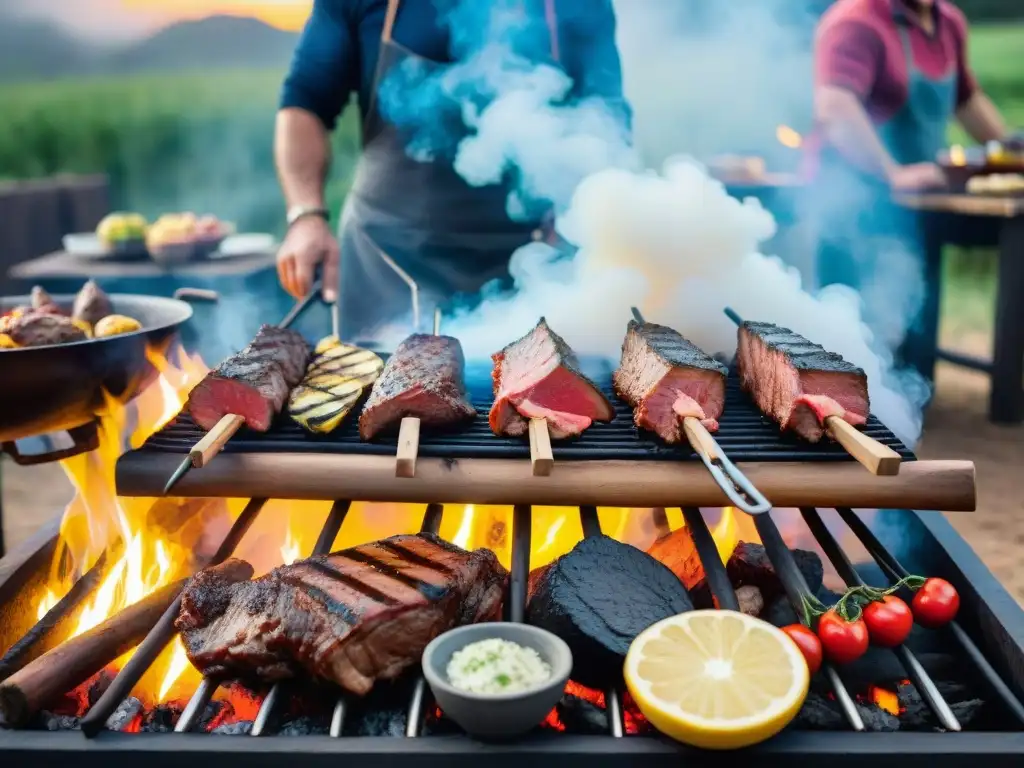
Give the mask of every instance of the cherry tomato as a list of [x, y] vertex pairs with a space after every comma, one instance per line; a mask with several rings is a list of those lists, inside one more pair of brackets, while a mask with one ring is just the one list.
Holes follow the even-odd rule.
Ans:
[[792, 624], [781, 628], [783, 632], [787, 634], [795, 643], [805, 658], [810, 674], [814, 675], [820, 668], [822, 661], [822, 644], [819, 638], [812, 630], [801, 624]]
[[869, 644], [869, 636], [866, 624], [861, 617], [853, 621], [848, 621], [833, 610], [829, 610], [819, 618], [817, 633], [821, 641], [825, 657], [838, 664], [849, 663], [859, 658], [867, 651]]
[[879, 646], [891, 648], [902, 644], [910, 634], [913, 625], [914, 617], [910, 609], [904, 601], [894, 595], [886, 595], [881, 600], [868, 603], [863, 609], [863, 619], [868, 631], [871, 642]]
[[960, 599], [956, 589], [946, 580], [939, 578], [928, 578], [921, 587], [914, 595], [911, 605], [914, 618], [919, 625], [929, 628], [935, 628], [945, 625], [954, 619], [959, 609]]

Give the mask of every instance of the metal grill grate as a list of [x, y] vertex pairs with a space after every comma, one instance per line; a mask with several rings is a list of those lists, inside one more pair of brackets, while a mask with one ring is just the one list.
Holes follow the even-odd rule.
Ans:
[[[774, 423], [762, 415], [741, 388], [735, 375], [728, 378], [725, 407], [715, 439], [732, 461], [853, 461], [849, 454], [836, 443], [825, 440], [815, 446], [789, 434], [782, 434]], [[577, 439], [552, 443], [556, 460], [619, 460], [700, 461], [688, 444], [669, 446], [652, 434], [635, 428], [630, 408], [606, 389], [616, 411], [615, 419], [607, 424], [596, 423]], [[225, 445], [224, 452], [251, 453], [274, 452], [395, 455], [397, 434], [366, 443], [358, 437], [358, 408], [333, 435], [312, 436], [285, 416], [280, 418], [267, 434], [242, 429]], [[468, 378], [471, 398], [480, 415], [470, 426], [455, 432], [422, 431], [418, 450], [421, 457], [463, 459], [486, 458], [530, 458], [529, 440], [498, 437], [488, 427], [487, 414], [493, 401], [488, 382], [478, 374]], [[184, 413], [148, 440], [141, 450], [185, 455], [205, 433]], [[914, 455], [873, 415], [865, 427], [865, 433], [898, 452], [904, 460], [914, 460]]]

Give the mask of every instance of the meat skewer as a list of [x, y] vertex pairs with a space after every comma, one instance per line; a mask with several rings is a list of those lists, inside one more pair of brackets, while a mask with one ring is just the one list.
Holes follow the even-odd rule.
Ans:
[[792, 331], [769, 323], [744, 321], [728, 307], [724, 313], [739, 326], [737, 358], [742, 385], [765, 415], [776, 421], [783, 430], [790, 430], [812, 443], [818, 442], [824, 434], [836, 441], [855, 459], [875, 475], [892, 476], [899, 474], [901, 458], [897, 452], [855, 428], [866, 423], [870, 410], [866, 376], [863, 370]]
[[550, 440], [578, 436], [595, 421], [611, 421], [614, 417], [614, 408], [597, 386], [584, 375], [575, 354], [565, 341], [553, 331], [543, 317], [531, 331], [493, 355], [494, 402], [489, 417], [490, 428], [498, 435], [519, 436], [529, 433], [533, 476], [548, 476], [554, 468]]
[[420, 426], [439, 427], [456, 425], [475, 418], [476, 412], [467, 397], [464, 376], [465, 363], [461, 345], [457, 339], [439, 334], [440, 311], [435, 313], [435, 334], [413, 334], [403, 341], [391, 356], [373, 387], [359, 419], [360, 437], [367, 441], [397, 426], [400, 430], [396, 460], [396, 477], [410, 477], [414, 476]]
[[[193, 467], [202, 468], [213, 459], [244, 423], [258, 431], [267, 431], [274, 415], [282, 409], [291, 389], [301, 381], [309, 355], [309, 348], [302, 336], [288, 328], [319, 294], [320, 286], [318, 281], [307, 296], [295, 305], [277, 326], [263, 325], [249, 346], [224, 361], [190, 392], [187, 406], [197, 424], [207, 430], [207, 434], [195, 444], [164, 486], [164, 495], [168, 495], [174, 487]], [[243, 413], [224, 412], [224, 398], [231, 400], [231, 407], [239, 406]]]
[[637, 308], [632, 307], [633, 320], [628, 324], [620, 366], [612, 376], [616, 392], [633, 408], [636, 426], [653, 431], [671, 445], [687, 440], [733, 505], [751, 516], [769, 512], [772, 505], [728, 458], [710, 432], [718, 430], [718, 419], [724, 408], [727, 369], [671, 328], [646, 322]]

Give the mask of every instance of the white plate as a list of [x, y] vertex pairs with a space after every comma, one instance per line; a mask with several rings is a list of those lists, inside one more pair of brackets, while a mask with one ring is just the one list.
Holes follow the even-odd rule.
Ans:
[[227, 236], [221, 244], [217, 252], [212, 258], [223, 257], [235, 257], [272, 252], [276, 248], [277, 242], [273, 235], [257, 233], [246, 233]]
[[70, 254], [79, 256], [98, 257], [109, 256], [109, 252], [95, 233], [77, 233], [63, 236], [63, 244], [64, 250]]

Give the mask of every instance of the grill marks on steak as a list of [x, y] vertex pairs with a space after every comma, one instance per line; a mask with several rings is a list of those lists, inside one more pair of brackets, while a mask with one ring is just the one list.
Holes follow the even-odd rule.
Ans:
[[401, 343], [387, 362], [382, 373], [375, 383], [359, 419], [359, 429], [362, 440], [369, 440], [381, 433], [396, 427], [404, 417], [418, 417], [423, 425], [434, 427], [455, 425], [475, 418], [477, 413], [467, 398], [464, 378], [465, 361], [460, 342], [451, 336], [414, 334]]
[[224, 576], [216, 568], [199, 574], [185, 590], [177, 623], [190, 661], [206, 675], [237, 675], [273, 681], [294, 677], [304, 671], [336, 683], [356, 695], [366, 695], [377, 680], [392, 679], [417, 662], [430, 640], [457, 625], [499, 619], [507, 573], [490, 550], [467, 552], [429, 533], [394, 537], [283, 566], [252, 582]]
[[547, 421], [551, 436], [556, 439], [579, 435], [595, 421], [610, 421], [615, 416], [612, 404], [582, 372], [575, 354], [562, 338], [548, 326], [542, 317], [537, 325], [527, 334], [492, 356], [495, 400], [490, 412], [489, 421], [492, 430], [499, 435], [521, 436], [527, 433], [530, 418], [541, 418]]
[[673, 444], [686, 440], [681, 425], [686, 417], [696, 417], [711, 432], [717, 431], [719, 418], [724, 408], [726, 368], [671, 328], [651, 323], [640, 324], [632, 320], [628, 323], [620, 365], [613, 375], [615, 391], [634, 409], [634, 419], [637, 426], [654, 432], [668, 443]]
[[869, 416], [870, 408], [866, 373], [837, 354], [830, 352], [788, 329], [768, 323], [743, 322], [738, 331], [738, 367], [743, 389], [748, 392], [761, 411], [778, 423], [783, 430], [791, 430], [812, 443], [818, 442], [825, 433], [825, 420], [831, 416], [836, 416], [855, 426], [863, 425]]
[[309, 346], [298, 332], [264, 324], [251, 343], [241, 351], [227, 358], [190, 392], [187, 408], [198, 425], [208, 431], [225, 415], [234, 414], [244, 417], [246, 425], [251, 429], [263, 432], [268, 430], [275, 415], [280, 412], [290, 392], [303, 378], [309, 356]]

